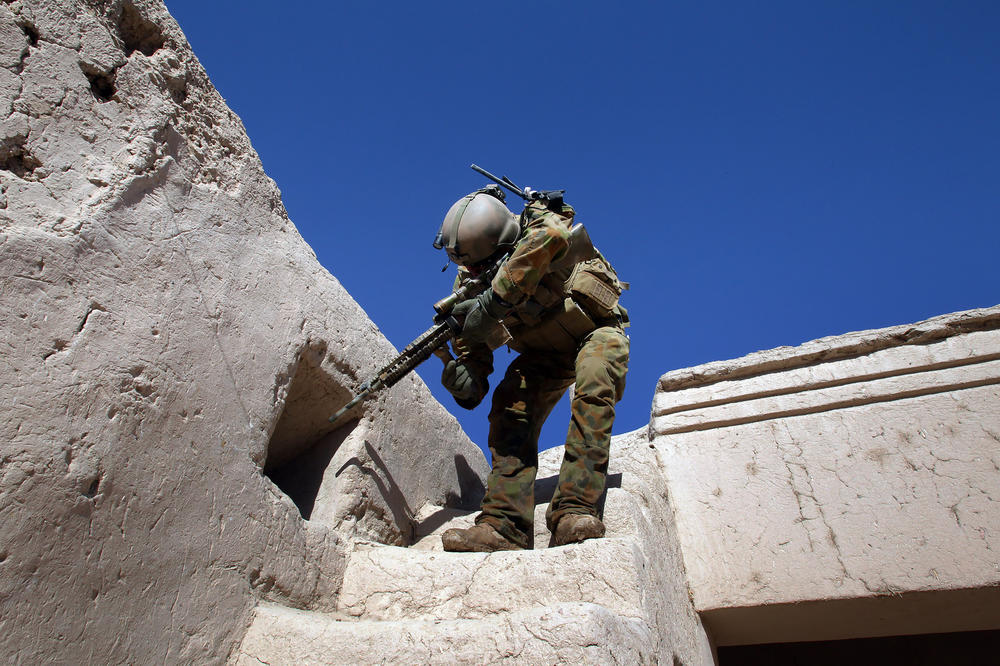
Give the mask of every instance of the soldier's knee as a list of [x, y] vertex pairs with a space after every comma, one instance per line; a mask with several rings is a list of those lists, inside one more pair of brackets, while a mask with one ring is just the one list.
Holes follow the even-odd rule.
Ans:
[[592, 376], [583, 381], [579, 381], [573, 396], [573, 402], [584, 405], [597, 406], [608, 406], [613, 407], [621, 399], [617, 388], [617, 384], [610, 375], [606, 375], [602, 378], [596, 379]]
[[613, 403], [621, 400], [624, 392], [627, 367], [618, 363], [601, 358], [590, 358], [577, 365], [576, 394], [583, 396], [591, 396], [609, 401]]
[[624, 388], [624, 378], [627, 373], [629, 358], [629, 340], [618, 328], [606, 327], [598, 330], [585, 342], [577, 357], [576, 370], [578, 390], [586, 390], [591, 386], [612, 386], [620, 396]]

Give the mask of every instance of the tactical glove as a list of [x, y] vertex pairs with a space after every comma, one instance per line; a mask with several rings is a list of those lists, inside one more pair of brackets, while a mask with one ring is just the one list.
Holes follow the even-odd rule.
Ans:
[[477, 391], [477, 382], [465, 364], [455, 360], [451, 360], [446, 364], [442, 374], [442, 385], [459, 401], [467, 403], [478, 398]]
[[464, 324], [460, 336], [465, 342], [484, 344], [501, 325], [500, 320], [510, 312], [512, 306], [495, 295], [493, 289], [489, 288], [473, 299], [469, 299], [458, 304], [452, 309], [452, 314], [458, 318], [464, 317]]

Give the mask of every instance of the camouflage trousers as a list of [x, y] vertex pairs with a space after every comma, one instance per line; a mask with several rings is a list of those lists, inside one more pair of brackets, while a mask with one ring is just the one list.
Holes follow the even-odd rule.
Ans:
[[490, 417], [489, 445], [493, 465], [477, 523], [488, 523], [507, 539], [521, 547], [530, 548], [533, 542], [534, 484], [537, 469], [538, 441], [543, 423], [569, 386], [577, 383], [571, 402], [571, 419], [557, 486], [546, 515], [547, 526], [552, 532], [562, 515], [575, 513], [597, 515], [596, 505], [604, 491], [615, 405], [623, 396], [629, 356], [629, 340], [620, 328], [605, 325], [586, 336], [577, 353], [525, 352], [514, 360], [494, 392]]

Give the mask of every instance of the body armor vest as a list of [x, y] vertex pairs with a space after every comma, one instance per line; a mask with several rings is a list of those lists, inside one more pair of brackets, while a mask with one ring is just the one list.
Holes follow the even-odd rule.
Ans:
[[611, 264], [599, 252], [596, 257], [544, 275], [532, 296], [516, 306], [504, 322], [513, 339], [507, 344], [516, 351], [547, 351], [561, 353], [574, 352], [585, 337], [597, 328], [608, 325], [625, 326], [628, 320], [626, 311], [618, 302], [621, 293], [628, 285], [620, 281]]

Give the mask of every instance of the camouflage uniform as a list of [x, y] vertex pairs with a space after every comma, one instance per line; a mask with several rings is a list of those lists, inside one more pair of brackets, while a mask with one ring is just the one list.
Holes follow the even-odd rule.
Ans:
[[[489, 444], [493, 465], [477, 523], [487, 523], [508, 540], [522, 547], [531, 547], [538, 441], [543, 422], [570, 385], [577, 384], [571, 402], [571, 419], [558, 486], [547, 513], [547, 526], [552, 532], [562, 515], [574, 513], [597, 515], [596, 505], [604, 490], [611, 432], [617, 402], [623, 397], [629, 354], [629, 341], [623, 330], [628, 315], [616, 302], [622, 286], [610, 265], [601, 257], [587, 262], [611, 287], [613, 297], [597, 303], [572, 289], [583, 265], [550, 272], [549, 265], [566, 253], [573, 209], [565, 204], [558, 213], [532, 202], [521, 215], [522, 238], [491, 284], [495, 294], [515, 307], [504, 320], [512, 337], [509, 346], [519, 353], [494, 392], [490, 416]], [[460, 338], [454, 342], [458, 357], [476, 378], [476, 394], [471, 400], [457, 400], [462, 407], [473, 408], [489, 391], [488, 376], [492, 371], [492, 351], [485, 345], [467, 345]]]

